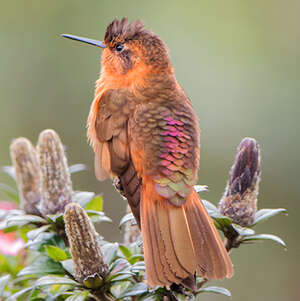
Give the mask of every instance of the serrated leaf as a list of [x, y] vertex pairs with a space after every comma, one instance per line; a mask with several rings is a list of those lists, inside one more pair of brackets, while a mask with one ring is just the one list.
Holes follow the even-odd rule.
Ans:
[[74, 286], [79, 284], [75, 281], [69, 278], [62, 277], [56, 276], [45, 276], [43, 277], [42, 277], [35, 282], [35, 285], [36, 287], [41, 286], [47, 286], [60, 284], [61, 285], [72, 285]]
[[243, 239], [243, 242], [259, 240], [271, 240], [276, 242], [280, 244], [285, 247], [286, 247], [286, 245], [284, 241], [279, 237], [271, 234], [259, 234], [255, 235], [247, 236]]
[[194, 188], [197, 193], [201, 192], [205, 192], [208, 191], [208, 186], [206, 185], [194, 185]]
[[262, 209], [256, 212], [254, 221], [253, 225], [257, 225], [256, 224], [261, 222], [267, 219], [280, 213], [287, 212], [287, 210], [283, 208], [278, 208], [276, 209]]
[[132, 257], [132, 253], [131, 252], [127, 247], [123, 245], [119, 245], [119, 248], [122, 253], [126, 259], [128, 259]]
[[103, 253], [104, 258], [104, 262], [106, 262], [109, 266], [115, 258], [116, 258], [118, 249], [119, 247], [118, 243], [105, 243], [101, 248], [101, 249]]
[[21, 290], [10, 296], [5, 300], [7, 301], [16, 301], [18, 297], [19, 298], [21, 296], [34, 289], [33, 285], [32, 287], [29, 287]]
[[39, 274], [37, 275], [46, 274], [64, 274], [65, 271], [63, 269], [60, 263], [54, 261], [48, 257], [44, 256], [40, 256], [35, 260], [33, 264], [22, 269], [18, 274], [18, 276], [32, 275]]
[[10, 275], [7, 275], [0, 277], [0, 297], [2, 297], [4, 292], [5, 286], [6, 286], [8, 282], [11, 277]]
[[46, 252], [48, 253], [49, 257], [55, 261], [63, 261], [68, 259], [68, 257], [66, 253], [61, 249], [55, 246], [50, 245], [46, 245], [45, 248]]
[[82, 171], [86, 170], [86, 165], [82, 164], [78, 163], [80, 164], [74, 164], [70, 166], [69, 165], [69, 170], [70, 174], [76, 173]]
[[45, 225], [43, 226], [38, 228], [30, 231], [29, 232], [28, 231], [26, 235], [29, 240], [33, 240], [37, 238], [39, 235], [47, 230], [52, 226], [50, 225]]
[[100, 212], [103, 210], [103, 201], [102, 196], [99, 195], [95, 197], [88, 203], [87, 204], [85, 208], [87, 210], [101, 211]]
[[79, 204], [82, 208], [86, 208], [84, 207], [94, 198], [95, 194], [94, 192], [80, 191], [77, 192], [76, 191], [73, 197], [73, 202], [75, 202]]
[[206, 287], [201, 289], [200, 292], [210, 292], [218, 294], [221, 294], [226, 296], [231, 297], [231, 295], [230, 291], [225, 288], [221, 287], [211, 286], [210, 287]]
[[121, 298], [129, 297], [132, 296], [136, 296], [141, 295], [147, 292], [148, 290], [147, 285], [144, 283], [138, 283], [134, 285], [129, 287], [121, 296]]
[[82, 301], [86, 300], [86, 299], [89, 295], [89, 291], [81, 291], [79, 292], [78, 292], [74, 294], [73, 294], [65, 299], [65, 301]]
[[126, 223], [134, 220], [135, 219], [132, 213], [127, 213], [129, 214], [124, 215], [121, 220], [119, 226], [120, 228]]
[[64, 269], [73, 276], [74, 274], [74, 263], [72, 259], [66, 259], [68, 260], [61, 261], [61, 263]]

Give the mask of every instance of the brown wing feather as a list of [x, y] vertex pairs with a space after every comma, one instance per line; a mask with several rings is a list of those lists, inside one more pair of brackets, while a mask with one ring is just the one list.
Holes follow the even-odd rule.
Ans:
[[98, 151], [95, 156], [101, 158], [100, 161], [97, 157], [95, 164], [96, 173], [99, 174], [101, 179], [103, 179], [105, 174], [102, 169], [112, 176], [117, 176], [121, 174], [129, 163], [130, 156], [127, 136], [127, 123], [129, 116], [129, 114], [125, 107], [128, 103], [127, 96], [121, 91], [109, 90], [104, 92], [99, 103], [98, 112], [95, 124], [95, 128], [99, 144]]
[[121, 89], [117, 90], [111, 90], [105, 91], [101, 97], [95, 122], [95, 127], [97, 138], [97, 147], [95, 148], [95, 170], [96, 176], [101, 182], [110, 176], [119, 177], [119, 182], [118, 189], [127, 199], [138, 224], [140, 225], [140, 210], [139, 206], [140, 200], [141, 180], [138, 176], [130, 156], [128, 132], [128, 122], [131, 112], [131, 101], [127, 91]]

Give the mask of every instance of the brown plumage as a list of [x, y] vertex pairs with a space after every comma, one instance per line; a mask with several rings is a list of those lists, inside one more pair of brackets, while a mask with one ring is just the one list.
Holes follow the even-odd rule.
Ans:
[[141, 22], [129, 23], [125, 18], [120, 21], [115, 20], [108, 26], [105, 36], [104, 44], [82, 38], [68, 36], [103, 48], [101, 77], [97, 82], [95, 96], [88, 119], [88, 135], [95, 152], [95, 164], [96, 176], [101, 181], [109, 177], [118, 179], [118, 187], [128, 200], [137, 221], [141, 228], [144, 246], [147, 280], [150, 285], [164, 285], [169, 286], [173, 283], [182, 284], [193, 288], [193, 277], [195, 273], [202, 277], [219, 279], [233, 276], [233, 267], [219, 235], [193, 187], [196, 183], [200, 156], [200, 132], [197, 119], [190, 101], [183, 90], [177, 82], [170, 62], [167, 48], [160, 38], [145, 28]]

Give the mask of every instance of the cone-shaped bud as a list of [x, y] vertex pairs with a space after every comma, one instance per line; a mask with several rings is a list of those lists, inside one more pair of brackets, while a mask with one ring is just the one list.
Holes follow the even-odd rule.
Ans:
[[251, 138], [244, 138], [238, 147], [235, 161], [229, 174], [229, 180], [224, 194], [219, 204], [220, 212], [225, 215], [231, 218], [233, 222], [242, 226], [249, 226], [253, 223], [256, 211], [257, 211], [257, 199], [260, 177], [260, 156], [259, 147], [255, 139]]
[[52, 130], [44, 130], [39, 137], [37, 148], [38, 150], [38, 155], [41, 172], [41, 194], [42, 198], [41, 205], [41, 210], [44, 215], [51, 214], [63, 213], [66, 205], [72, 201], [72, 184], [65, 154], [63, 146], [57, 133]]
[[[140, 232], [138, 225], [134, 225], [129, 222], [128, 221], [125, 225], [124, 238], [124, 243], [126, 246], [130, 246], [130, 244], [131, 244], [138, 241], [138, 237], [139, 238], [141, 233]], [[131, 211], [130, 207], [131, 206], [127, 205], [127, 213], [130, 213]]]
[[100, 286], [103, 278], [108, 271], [108, 267], [104, 262], [102, 253], [99, 244], [96, 232], [94, 226], [90, 221], [84, 209], [83, 209], [76, 203], [71, 203], [66, 206], [64, 217], [66, 233], [70, 244], [70, 250], [74, 263], [74, 275], [76, 280], [88, 287], [96, 285]]
[[10, 153], [16, 176], [16, 179], [21, 201], [21, 208], [28, 214], [41, 215], [37, 207], [41, 199], [40, 188], [40, 173], [38, 160], [36, 150], [28, 139], [20, 137], [20, 138], [14, 140], [10, 147]]

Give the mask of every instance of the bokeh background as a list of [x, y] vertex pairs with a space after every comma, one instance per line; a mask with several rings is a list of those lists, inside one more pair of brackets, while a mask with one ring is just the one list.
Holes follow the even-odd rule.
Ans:
[[[233, 279], [217, 283], [230, 289], [233, 295], [232, 300], [300, 300], [299, 286], [300, 254], [299, 217], [300, 213], [299, 190], [299, 166], [300, 144], [299, 134], [300, 92], [300, 2], [296, 0], [207, 1], [154, 0], [150, 1], [70, 0], [52, 1], [30, 0], [1, 0], [0, 8], [0, 165], [10, 165], [8, 146], [14, 137], [25, 136], [36, 142], [39, 132], [46, 128], [53, 128], [59, 133], [67, 149], [69, 163], [85, 163], [89, 170], [73, 176], [74, 189], [101, 192], [104, 196], [106, 214], [114, 219], [114, 224], [102, 224], [98, 230], [109, 240], [122, 240], [122, 234], [118, 228], [118, 223], [125, 210], [126, 204], [113, 189], [110, 182], [97, 183], [93, 170], [93, 153], [86, 141], [85, 123], [93, 96], [94, 83], [99, 73], [101, 51], [97, 48], [63, 39], [59, 36], [62, 32], [102, 39], [107, 25], [113, 18], [127, 16], [132, 20], [140, 18], [168, 44], [178, 80], [183, 86], [192, 100], [201, 124], [201, 166], [198, 183], [209, 185], [210, 191], [202, 196], [216, 203], [221, 197], [236, 148], [242, 138], [246, 136], [254, 137], [260, 142], [262, 157], [262, 179], [258, 207], [271, 208], [283, 207], [288, 209], [290, 215], [277, 217], [258, 227], [260, 232], [279, 234], [287, 243], [288, 251], [271, 242], [243, 247], [232, 252], [232, 258], [235, 265], [235, 275]], [[203, 295], [201, 300], [225, 300], [223, 296]], [[9, 177], [0, 172], [0, 182], [10, 183]]]

